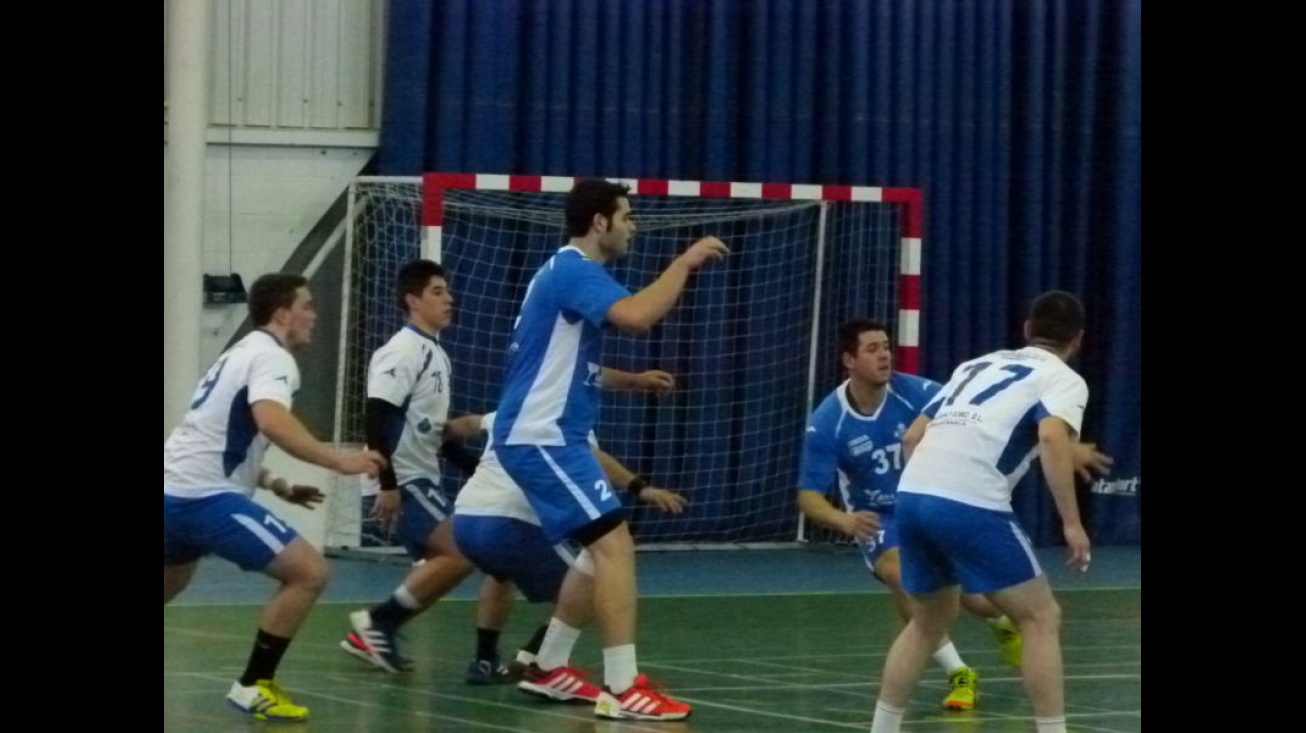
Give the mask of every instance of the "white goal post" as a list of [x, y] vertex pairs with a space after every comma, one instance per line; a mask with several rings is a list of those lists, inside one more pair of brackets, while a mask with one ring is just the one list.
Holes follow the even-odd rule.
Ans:
[[[922, 197], [918, 188], [613, 179], [629, 186], [638, 229], [630, 255], [612, 266], [613, 275], [631, 291], [644, 287], [696, 237], [711, 234], [727, 242], [732, 255], [695, 276], [669, 316], [647, 336], [606, 335], [605, 365], [632, 371], [661, 368], [677, 376], [677, 391], [664, 396], [606, 393], [597, 432], [603, 447], [658, 486], [681, 491], [690, 500], [689, 511], [676, 517], [632, 506], [632, 525], [641, 548], [774, 547], [801, 541], [832, 542], [826, 532], [805, 527], [795, 510], [794, 493], [806, 419], [818, 400], [840, 381], [834, 330], [844, 320], [863, 316], [886, 323], [895, 341], [895, 369], [915, 373], [919, 364]], [[498, 398], [504, 347], [530, 276], [566, 240], [561, 212], [565, 195], [579, 178], [438, 173], [417, 177], [360, 177], [349, 187], [335, 442], [360, 443], [367, 359], [403, 322], [392, 291], [395, 274], [402, 263], [421, 256], [443, 263], [456, 299], [454, 323], [441, 337], [453, 363], [452, 415], [492, 411]], [[386, 538], [371, 537], [356, 505], [332, 519], [334, 544], [386, 547]], [[450, 470], [450, 490], [462, 478]]]

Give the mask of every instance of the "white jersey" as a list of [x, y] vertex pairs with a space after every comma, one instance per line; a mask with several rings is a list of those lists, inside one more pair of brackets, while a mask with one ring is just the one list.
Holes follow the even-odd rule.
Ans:
[[998, 351], [960, 365], [950, 380], [923, 411], [932, 421], [907, 464], [898, 489], [899, 493], [929, 494], [988, 509], [1011, 512], [1011, 493], [1038, 453], [1038, 422], [1052, 415], [1065, 421], [1078, 434], [1089, 394], [1085, 380], [1053, 353], [1034, 346], [1014, 351]]
[[367, 397], [380, 399], [401, 408], [404, 419], [386, 427], [386, 435], [391, 451], [391, 461], [397, 480], [401, 485], [418, 478], [426, 478], [439, 485], [440, 467], [438, 454], [450, 405], [451, 361], [436, 339], [409, 324], [399, 331], [383, 346], [374, 353], [369, 365]]
[[271, 400], [291, 409], [293, 396], [300, 387], [300, 374], [295, 360], [272, 334], [260, 329], [250, 333], [221, 355], [198, 386], [185, 417], [165, 443], [164, 494], [187, 498], [198, 498], [226, 492], [253, 494], [264, 455], [269, 441], [258, 432], [251, 406], [259, 400]]
[[[510, 477], [497, 459], [493, 442], [493, 427], [496, 413], [492, 412], [482, 416], [482, 429], [486, 434], [486, 443], [475, 471], [458, 493], [455, 503], [455, 515], [503, 517], [513, 518], [537, 526], [542, 525], [539, 516], [527, 500], [523, 491]], [[593, 448], [599, 447], [595, 435], [591, 432], [588, 439]]]

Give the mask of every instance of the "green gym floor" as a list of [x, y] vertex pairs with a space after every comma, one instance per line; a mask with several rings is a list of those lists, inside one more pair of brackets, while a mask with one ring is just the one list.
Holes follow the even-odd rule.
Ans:
[[[885, 654], [899, 626], [890, 601], [852, 551], [823, 549], [662, 552], [640, 554], [639, 662], [641, 671], [696, 708], [689, 720], [669, 723], [599, 721], [588, 706], [540, 702], [510, 686], [472, 687], [461, 678], [474, 649], [476, 576], [404, 629], [404, 653], [416, 661], [415, 671], [391, 676], [342, 652], [337, 645], [348, 629], [347, 612], [381, 600], [402, 578], [407, 568], [399, 562], [332, 558], [333, 582], [284, 659], [277, 678], [298, 703], [310, 707], [311, 720], [301, 723], [267, 723], [251, 720], [227, 705], [223, 696], [244, 665], [270, 581], [217, 560], [203, 562], [194, 582], [164, 613], [164, 727], [175, 733], [311, 733], [508, 731], [522, 733], [809, 733], [868, 730]], [[1141, 730], [1141, 548], [1096, 547], [1092, 571], [1080, 576], [1062, 568], [1063, 549], [1049, 548], [1039, 552], [1062, 607], [1068, 726], [1074, 733], [1132, 733]], [[973, 712], [945, 712], [938, 707], [947, 690], [943, 672], [931, 663], [908, 711], [903, 730], [910, 733], [1030, 733], [1036, 729], [1017, 671], [1006, 666], [985, 623], [962, 614], [952, 635], [964, 660], [980, 672], [980, 702]], [[518, 602], [502, 639], [506, 658], [545, 617], [545, 608]], [[601, 682], [601, 655], [594, 633], [584, 634], [572, 660]]]

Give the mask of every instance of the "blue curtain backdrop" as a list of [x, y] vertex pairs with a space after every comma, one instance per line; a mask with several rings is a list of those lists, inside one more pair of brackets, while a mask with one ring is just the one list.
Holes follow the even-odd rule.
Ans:
[[[942, 381], [961, 360], [1020, 341], [1020, 321], [1031, 297], [1050, 287], [1072, 290], [1085, 300], [1091, 321], [1079, 367], [1093, 390], [1084, 431], [1118, 459], [1112, 478], [1082, 490], [1081, 503], [1097, 543], [1141, 542], [1141, 0], [1059, 0], [937, 2], [914, 0], [646, 0], [635, 2], [572, 0], [392, 0], [379, 163], [381, 174], [408, 175], [434, 171], [817, 183], [920, 187], [925, 201], [922, 373]], [[1014, 500], [1025, 526], [1040, 545], [1061, 541], [1050, 499], [1040, 483], [1027, 479]]]

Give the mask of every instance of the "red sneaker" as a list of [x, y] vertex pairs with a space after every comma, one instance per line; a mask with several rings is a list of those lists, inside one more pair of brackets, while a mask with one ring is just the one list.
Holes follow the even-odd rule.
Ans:
[[662, 721], [679, 720], [686, 718], [692, 711], [691, 706], [673, 699], [660, 692], [649, 682], [644, 674], [640, 674], [632, 687], [618, 697], [605, 688], [596, 702], [595, 711], [596, 716], [607, 718]]
[[601, 692], [598, 687], [588, 682], [583, 671], [570, 667], [562, 666], [546, 672], [534, 663], [526, 667], [522, 681], [518, 683], [518, 688], [525, 692], [557, 701], [574, 701], [593, 702], [598, 700]]

